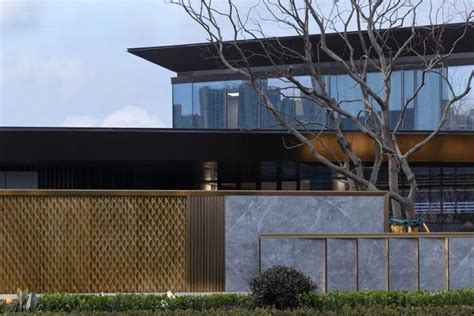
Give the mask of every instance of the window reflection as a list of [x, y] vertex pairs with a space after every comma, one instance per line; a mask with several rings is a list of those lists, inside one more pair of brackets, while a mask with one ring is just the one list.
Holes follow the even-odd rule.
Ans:
[[193, 90], [193, 112], [195, 119], [195, 127], [200, 128], [226, 128], [225, 123], [226, 108], [225, 107], [226, 96], [225, 83], [223, 82], [202, 82], [198, 83], [194, 83]]
[[[359, 87], [352, 78], [348, 75], [342, 74], [344, 75], [334, 75], [330, 76], [330, 95], [334, 98], [339, 102], [339, 107], [347, 112], [363, 121], [364, 111], [363, 113], [364, 106], [362, 99], [362, 95], [361, 91]], [[352, 130], [356, 129], [354, 123], [350, 121], [347, 117], [341, 117], [342, 128], [348, 130]]]
[[[265, 108], [249, 82], [241, 80], [173, 84], [173, 124], [174, 128], [261, 129], [277, 129], [281, 128], [269, 109]], [[393, 129], [400, 119], [405, 105], [408, 101], [399, 129], [407, 131], [414, 130], [431, 130], [436, 128], [449, 99], [452, 95], [441, 75], [442, 71], [449, 79], [456, 94], [461, 93], [466, 87], [467, 79], [474, 65], [451, 67], [447, 70], [436, 69], [425, 74], [424, 84], [416, 97], [412, 99], [413, 94], [422, 83], [423, 75], [422, 70], [408, 70], [394, 71], [391, 78], [390, 115], [390, 125]], [[268, 78], [260, 80], [260, 85], [266, 92], [274, 108], [285, 121], [299, 128], [319, 129], [326, 124], [327, 114], [316, 101], [305, 95], [290, 82], [285, 79]], [[366, 109], [359, 86], [346, 74], [324, 76], [327, 90], [331, 97], [341, 102], [339, 106], [358, 118], [361, 123], [366, 124]], [[453, 105], [448, 113], [448, 119], [443, 128], [447, 130], [474, 130], [474, 92], [470, 91], [467, 96]], [[367, 79], [368, 83], [376, 93], [383, 97], [383, 79], [380, 73], [369, 73]], [[295, 78], [304, 86], [318, 91], [320, 87], [311, 76], [299, 76]], [[342, 117], [342, 127], [347, 130], [353, 130], [357, 127], [348, 119]], [[373, 99], [368, 100], [377, 109], [378, 107]]]
[[192, 96], [192, 83], [186, 83], [182, 84], [173, 84], [173, 128], [190, 128], [194, 127], [193, 123]]
[[[299, 89], [295, 88], [294, 93], [295, 99], [294, 104], [295, 110], [295, 116], [297, 127], [308, 129], [322, 129], [327, 119], [326, 111], [313, 99], [305, 94]], [[314, 78], [309, 76], [300, 76], [295, 78], [305, 87], [309, 89], [313, 89], [315, 91], [320, 92], [321, 88]], [[327, 77], [323, 77], [324, 82], [327, 87]]]
[[[443, 129], [450, 130], [474, 130], [474, 93], [472, 88], [469, 93], [462, 99], [453, 104], [449, 113], [447, 122]], [[453, 87], [453, 89], [456, 94], [460, 94], [467, 88], [467, 81], [471, 72], [474, 70], [474, 65], [451, 67], [448, 70], [448, 77]], [[451, 94], [445, 85], [443, 91], [443, 103], [445, 104]], [[471, 88], [473, 87], [471, 83]]]

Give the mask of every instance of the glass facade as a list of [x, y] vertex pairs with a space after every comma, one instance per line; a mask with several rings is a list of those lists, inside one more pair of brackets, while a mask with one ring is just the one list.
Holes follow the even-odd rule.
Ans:
[[[178, 83], [173, 85], [173, 128], [242, 129], [276, 129], [280, 128], [269, 109], [262, 105], [249, 82], [241, 80], [198, 82], [190, 83]], [[326, 114], [316, 102], [304, 96], [293, 84], [282, 78], [269, 78], [260, 80], [261, 87], [266, 90], [273, 105], [286, 121], [302, 128], [317, 129], [326, 122]], [[450, 95], [447, 85], [438, 72], [446, 70], [437, 70], [425, 74], [425, 83], [414, 100], [412, 100], [406, 110], [400, 129], [408, 131], [422, 131], [436, 128]], [[340, 103], [340, 107], [358, 117], [361, 122], [365, 122], [364, 104], [359, 86], [346, 74], [329, 75], [324, 78], [328, 93]], [[404, 70], [394, 72], [391, 78], [390, 123], [393, 128], [400, 118], [402, 107], [422, 82], [423, 76], [421, 70]], [[449, 113], [447, 122], [444, 127], [445, 130], [474, 130], [474, 94], [472, 90], [467, 96], [453, 106]], [[450, 67], [447, 73], [456, 93], [460, 93], [465, 87], [468, 76], [474, 66], [464, 66]], [[369, 73], [367, 81], [378, 94], [383, 95], [383, 82], [380, 73]], [[309, 76], [299, 76], [298, 80], [307, 87], [318, 90], [320, 86]], [[356, 129], [352, 122], [342, 119], [343, 128], [347, 130]]]

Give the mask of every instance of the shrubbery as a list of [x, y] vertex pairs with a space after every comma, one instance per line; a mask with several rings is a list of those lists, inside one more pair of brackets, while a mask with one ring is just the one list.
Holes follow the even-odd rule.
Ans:
[[[255, 310], [256, 305], [251, 295], [231, 294], [219, 294], [196, 296], [180, 296], [173, 298], [169, 298], [164, 295], [152, 295], [124, 294], [107, 296], [87, 295], [47, 294], [38, 298], [37, 311], [50, 312], [100, 312], [145, 311], [163, 311], [186, 310], [204, 311], [215, 310]], [[313, 292], [300, 295], [298, 300], [302, 310], [310, 309], [314, 312], [318, 311], [323, 312], [339, 311], [346, 309], [362, 310], [370, 308], [377, 309], [386, 306], [393, 310], [401, 308], [408, 310], [422, 308], [440, 308], [470, 306], [471, 310], [474, 306], [474, 289], [430, 292], [372, 291], [362, 292], [330, 292], [326, 294], [320, 294]]]
[[474, 306], [474, 289], [466, 289], [462, 290], [442, 291], [429, 292], [425, 291], [412, 292], [396, 291], [375, 291], [347, 292], [343, 291], [320, 294], [314, 292], [300, 295], [300, 304], [306, 307], [323, 311], [331, 311], [338, 310], [345, 307], [378, 306], [387, 306], [395, 308], [432, 307], [461, 306]]
[[[118, 315], [127, 316], [172, 315], [223, 315], [236, 316], [251, 315], [266, 316], [275, 315], [282, 316], [286, 315], [311, 316], [330, 316], [349, 315], [372, 316], [397, 316], [401, 315], [406, 316], [420, 316], [443, 315], [469, 316], [474, 315], [474, 306], [452, 306], [440, 307], [434, 306], [420, 307], [403, 307], [381, 306], [355, 306], [357, 307], [344, 306], [343, 308], [333, 311], [321, 311], [305, 307], [292, 310], [279, 310], [271, 308], [267, 308], [263, 309], [259, 308], [251, 309], [246, 308], [224, 309], [214, 309], [199, 311], [195, 310], [153, 311], [148, 310], [111, 312], [99, 312], [89, 311], [78, 313], [71, 313], [72, 315], [91, 316], [103, 316]], [[45, 316], [65, 316], [64, 312], [38, 312], [38, 315]]]
[[[273, 308], [284, 308], [277, 303], [272, 307], [262, 309], [258, 307], [252, 295], [232, 294], [219, 294], [196, 296], [184, 296], [170, 297], [163, 295], [125, 294], [105, 296], [89, 295], [47, 294], [39, 297], [37, 307], [35, 311], [43, 315], [55, 314], [60, 315], [71, 312], [83, 315], [104, 315], [108, 314], [137, 315], [159, 315], [159, 313], [181, 315], [474, 315], [474, 289], [431, 292], [369, 291], [365, 292], [332, 292], [325, 294], [319, 294], [314, 291], [299, 295], [297, 299], [299, 308], [292, 310], [278, 310]], [[3, 311], [8, 312], [11, 305], [5, 305]], [[0, 315], [2, 312], [2, 304], [0, 300]], [[279, 273], [278, 280], [282, 277]], [[265, 281], [263, 284], [270, 284]]]
[[293, 268], [281, 266], [275, 266], [257, 274], [251, 281], [250, 286], [251, 292], [257, 306], [262, 307], [273, 306], [279, 309], [296, 308], [299, 304], [298, 296], [302, 294], [311, 292], [316, 289], [315, 283], [307, 276]]
[[250, 308], [253, 306], [252, 300], [248, 295], [234, 294], [217, 294], [197, 296], [178, 296], [173, 298], [169, 298], [165, 295], [153, 295], [123, 294], [106, 296], [88, 295], [46, 294], [39, 298], [37, 310], [51, 312], [81, 312], [98, 311], [111, 312], [147, 310], [155, 311], [166, 310], [194, 310], [198, 311], [216, 309]]

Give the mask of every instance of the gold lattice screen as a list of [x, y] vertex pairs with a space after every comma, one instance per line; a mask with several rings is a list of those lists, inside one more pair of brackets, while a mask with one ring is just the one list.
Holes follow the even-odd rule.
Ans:
[[168, 290], [187, 291], [186, 250], [186, 196], [141, 196], [121, 194], [110, 196], [64, 195], [48, 196], [8, 195], [0, 196], [0, 293], [13, 293], [19, 288], [40, 292], [159, 292]]

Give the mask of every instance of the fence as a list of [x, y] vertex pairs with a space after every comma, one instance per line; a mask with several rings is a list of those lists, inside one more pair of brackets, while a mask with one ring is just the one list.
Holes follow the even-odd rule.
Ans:
[[362, 192], [244, 191], [104, 191], [85, 190], [81, 191], [57, 190], [0, 190], [0, 293], [15, 293], [17, 288], [27, 289], [38, 292], [160, 292], [169, 290], [178, 291], [223, 291], [225, 287], [225, 199], [226, 195], [277, 196], [363, 196], [375, 194]]
[[365, 234], [304, 234], [262, 233], [259, 237], [259, 269], [264, 269], [277, 264], [296, 267], [313, 278], [321, 292], [336, 290], [439, 290], [455, 288], [474, 288], [474, 233], [428, 233], [401, 234], [387, 233]]
[[0, 191], [0, 293], [13, 293], [19, 288], [41, 292], [161, 292], [169, 290], [178, 291], [222, 291], [224, 287], [224, 212], [223, 199], [225, 192], [173, 191], [16, 191]]

